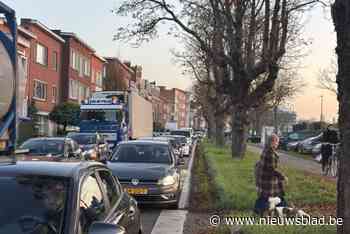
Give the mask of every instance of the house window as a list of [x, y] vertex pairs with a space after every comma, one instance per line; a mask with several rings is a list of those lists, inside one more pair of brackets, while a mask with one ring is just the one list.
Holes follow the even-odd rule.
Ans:
[[57, 89], [54, 85], [54, 87], [52, 87], [52, 103], [56, 103], [57, 101]]
[[80, 102], [88, 98], [89, 98], [90, 92], [89, 88], [82, 84], [79, 84], [79, 97], [78, 101]]
[[47, 59], [48, 51], [47, 47], [44, 46], [38, 43], [37, 42], [36, 49], [36, 62], [42, 65], [47, 66]]
[[83, 72], [84, 65], [84, 61], [83, 57], [79, 55], [79, 60], [78, 58], [79, 62], [79, 68], [78, 66], [79, 76], [81, 76], [82, 77], [84, 73]]
[[100, 72], [96, 72], [96, 85], [100, 87], [102, 87], [102, 73]]
[[85, 62], [84, 67], [85, 65], [84, 72], [85, 77], [86, 76], [90, 76], [90, 60], [89, 59], [85, 59]]
[[79, 71], [80, 65], [80, 58], [79, 54], [76, 53], [75, 56], [75, 65], [74, 69], [78, 71]]
[[47, 84], [41, 81], [37, 80], [35, 80], [34, 83], [34, 98], [42, 100], [46, 100], [47, 96]]
[[74, 80], [71, 79], [69, 85], [69, 97], [72, 99], [77, 99], [78, 97], [78, 81]]
[[54, 71], [58, 71], [58, 54], [57, 52], [53, 52], [52, 57], [52, 66]]
[[107, 76], [107, 67], [105, 64], [103, 67], [103, 78]]
[[74, 69], [75, 67], [75, 52], [72, 48], [70, 51], [70, 67]]

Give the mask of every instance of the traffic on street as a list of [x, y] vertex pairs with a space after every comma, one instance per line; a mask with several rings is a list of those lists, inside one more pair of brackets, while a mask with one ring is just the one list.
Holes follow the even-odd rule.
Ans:
[[[350, 55], [350, 0], [116, 0], [94, 1], [0, 0], [0, 234], [192, 234], [327, 233], [350, 234], [350, 182]], [[328, 220], [324, 225], [319, 220]]]

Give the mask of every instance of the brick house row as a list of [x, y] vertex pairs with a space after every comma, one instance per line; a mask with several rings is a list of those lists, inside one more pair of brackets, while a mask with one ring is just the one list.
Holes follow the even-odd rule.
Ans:
[[[55, 135], [56, 128], [55, 124], [48, 119], [48, 116], [55, 106], [64, 101], [69, 101], [79, 103], [90, 95], [91, 92], [103, 90], [103, 79], [106, 72], [106, 60], [95, 53], [97, 52], [74, 33], [53, 30], [43, 24], [37, 20], [31, 19], [22, 19], [18, 28], [18, 65], [19, 74], [23, 77], [19, 77], [19, 92], [18, 103], [20, 107], [18, 112], [20, 117], [26, 117], [27, 113], [28, 105], [34, 104], [37, 109], [37, 118], [38, 133], [41, 135]], [[9, 32], [5, 18], [0, 18], [0, 31]]]
[[[131, 62], [123, 62], [114, 57], [100, 57], [93, 48], [75, 33], [51, 29], [36, 19], [22, 19], [18, 28], [18, 68], [23, 77], [19, 77], [20, 91], [18, 96], [19, 116], [26, 117], [29, 104], [34, 104], [37, 109], [38, 133], [42, 135], [55, 135], [57, 127], [48, 117], [53, 108], [60, 103], [67, 101], [78, 103], [89, 97], [92, 92], [106, 90], [118, 90], [135, 89], [153, 104], [153, 121], [163, 127], [168, 120], [177, 120], [179, 128], [188, 126], [188, 108], [188, 100], [186, 91], [178, 89], [166, 89], [166, 87], [159, 87], [146, 80], [142, 80], [142, 66], [131, 66]], [[0, 31], [9, 32], [4, 18], [0, 18]]]

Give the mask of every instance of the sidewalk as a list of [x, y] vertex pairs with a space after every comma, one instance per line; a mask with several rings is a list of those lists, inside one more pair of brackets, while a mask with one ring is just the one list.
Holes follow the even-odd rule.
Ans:
[[[303, 158], [298, 158], [295, 156], [291, 156], [286, 153], [280, 152], [279, 151], [280, 159], [280, 164], [282, 165], [284, 164], [295, 168], [303, 171], [308, 172], [313, 174], [322, 175], [321, 164], [318, 163], [314, 161], [302, 159]], [[261, 154], [262, 150], [262, 148], [256, 146], [248, 145], [248, 150], [249, 150], [255, 153]]]

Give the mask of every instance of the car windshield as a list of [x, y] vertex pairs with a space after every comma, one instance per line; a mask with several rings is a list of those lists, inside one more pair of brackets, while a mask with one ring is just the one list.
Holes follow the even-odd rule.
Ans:
[[171, 161], [171, 156], [167, 145], [145, 144], [138, 144], [140, 145], [132, 144], [126, 144], [124, 145], [120, 145], [117, 150], [113, 157], [112, 161], [118, 162], [131, 163], [152, 163], [171, 164], [172, 160]]
[[35, 233], [42, 234], [56, 234], [61, 233], [65, 209], [68, 187], [68, 182], [62, 178], [58, 178], [45, 176], [18, 176], [16, 177], [0, 177], [0, 185], [2, 189], [0, 200], [1, 205], [0, 218], [0, 233], [13, 234]]
[[85, 145], [96, 144], [96, 135], [88, 134], [69, 134], [67, 135], [70, 139], [71, 138], [76, 141], [79, 145]]
[[123, 118], [123, 114], [121, 110], [99, 110], [93, 109], [91, 110], [82, 110], [80, 116], [80, 120], [85, 121], [95, 121], [110, 122], [114, 122], [121, 123]]
[[23, 143], [20, 147], [20, 149], [28, 149], [30, 154], [41, 155], [45, 155], [49, 154], [56, 155], [63, 154], [64, 152], [64, 141], [62, 140], [30, 140], [28, 141]]
[[187, 137], [190, 137], [190, 132], [188, 131], [171, 131], [171, 135], [179, 135]]

